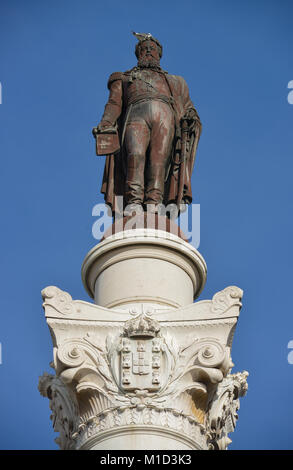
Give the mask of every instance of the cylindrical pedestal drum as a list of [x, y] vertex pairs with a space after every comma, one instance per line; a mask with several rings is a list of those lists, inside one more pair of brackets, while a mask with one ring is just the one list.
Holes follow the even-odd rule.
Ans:
[[192, 303], [202, 290], [206, 280], [206, 265], [204, 259], [196, 249], [180, 238], [170, 233], [158, 230], [148, 229], [138, 229], [118, 233], [107, 238], [96, 246], [87, 254], [82, 267], [82, 277], [85, 288], [97, 305], [112, 309], [130, 308], [139, 303], [143, 303], [163, 308], [178, 308]]

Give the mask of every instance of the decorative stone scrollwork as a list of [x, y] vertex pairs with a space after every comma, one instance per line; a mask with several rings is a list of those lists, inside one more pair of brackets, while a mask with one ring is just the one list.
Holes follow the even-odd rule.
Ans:
[[243, 294], [242, 290], [236, 286], [229, 286], [223, 290], [218, 292], [213, 296], [212, 301], [211, 312], [216, 314], [223, 313], [229, 308], [234, 305], [241, 307], [242, 305], [241, 301]]
[[247, 381], [248, 372], [244, 371], [244, 372], [229, 375], [219, 384], [210, 404], [206, 422], [209, 437], [208, 441], [211, 449], [224, 450], [227, 448], [228, 444], [232, 442], [228, 435], [230, 433], [234, 431], [238, 417], [237, 413], [240, 407], [239, 398], [244, 396], [246, 393], [248, 388]]
[[72, 298], [69, 293], [63, 291], [55, 286], [49, 286], [42, 290], [41, 294], [44, 301], [43, 305], [44, 309], [47, 306], [51, 306], [55, 309], [60, 313], [66, 315], [71, 314], [75, 312], [75, 307]]

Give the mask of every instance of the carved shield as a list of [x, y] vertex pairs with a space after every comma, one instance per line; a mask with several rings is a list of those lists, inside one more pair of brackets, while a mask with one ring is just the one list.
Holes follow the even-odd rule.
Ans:
[[125, 390], [147, 389], [150, 391], [156, 391], [160, 389], [161, 385], [161, 369], [162, 355], [161, 338], [141, 338], [123, 338], [122, 341], [121, 355], [120, 374], [120, 386]]

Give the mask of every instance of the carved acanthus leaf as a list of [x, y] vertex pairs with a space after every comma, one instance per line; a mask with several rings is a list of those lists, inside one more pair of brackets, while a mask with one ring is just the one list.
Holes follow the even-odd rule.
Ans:
[[59, 346], [57, 354], [57, 362], [55, 365], [56, 371], [62, 378], [66, 382], [77, 381], [80, 390], [83, 388], [81, 384], [86, 383], [88, 388], [99, 390], [103, 388], [105, 392], [111, 393], [113, 403], [115, 404], [114, 395], [118, 393], [118, 388], [113, 377], [107, 358], [107, 354], [101, 347], [97, 345], [94, 339], [88, 333], [83, 339], [77, 338], [67, 339]]
[[210, 374], [216, 369], [219, 373], [219, 379], [216, 381], [221, 381], [223, 377], [228, 371], [231, 366], [230, 354], [229, 349], [225, 347], [218, 341], [213, 338], [195, 339], [187, 346], [182, 348], [174, 348], [174, 338], [171, 343], [168, 341], [169, 337], [166, 337], [166, 343], [169, 351], [173, 357], [174, 365], [170, 383], [178, 380], [188, 373], [192, 373], [192, 371], [203, 371], [206, 373], [208, 380], [211, 379]]
[[248, 372], [244, 371], [244, 372], [229, 375], [219, 384], [209, 407], [209, 411], [207, 417], [207, 428], [209, 431], [210, 440], [209, 438], [211, 448], [222, 450], [226, 449], [231, 440], [228, 436], [229, 433], [234, 431], [238, 417], [237, 413], [240, 407], [239, 398], [245, 395], [248, 388], [247, 381]]
[[176, 398], [185, 392], [192, 395], [199, 392], [207, 395], [209, 385], [219, 383], [227, 373], [231, 366], [230, 351], [219, 342], [213, 338], [195, 339], [186, 347], [180, 348], [173, 337], [168, 334], [165, 337], [165, 353], [166, 351], [169, 374], [168, 379], [159, 393], [152, 397], [152, 403], [161, 404], [164, 402], [164, 406], [173, 406], [176, 402]]
[[50, 402], [50, 408], [52, 411], [51, 419], [52, 419], [54, 431], [60, 433], [58, 438], [54, 439], [62, 450], [74, 449], [75, 444], [72, 435], [78, 430], [79, 419], [78, 406], [74, 395], [62, 381], [59, 377], [46, 373], [44, 373], [39, 379], [39, 383], [38, 387], [42, 396], [49, 398]]

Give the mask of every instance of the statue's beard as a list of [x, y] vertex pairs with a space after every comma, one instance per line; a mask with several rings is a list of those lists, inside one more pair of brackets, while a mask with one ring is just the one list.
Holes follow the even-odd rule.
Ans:
[[146, 58], [142, 58], [138, 60], [138, 66], [142, 68], [155, 68], [160, 69], [160, 61], [152, 57], [147, 59]]

